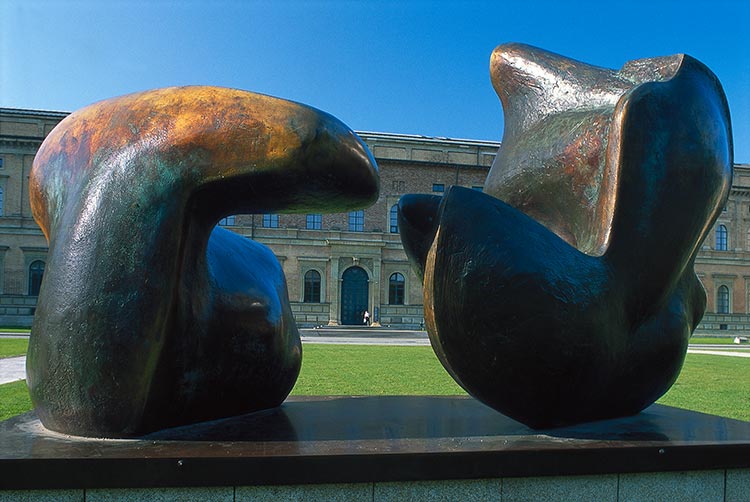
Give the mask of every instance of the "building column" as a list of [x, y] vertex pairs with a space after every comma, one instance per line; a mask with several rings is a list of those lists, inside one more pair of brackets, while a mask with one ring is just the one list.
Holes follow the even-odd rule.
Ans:
[[339, 296], [340, 296], [339, 262], [338, 256], [331, 256], [330, 277], [327, 283], [328, 286], [327, 297], [329, 301], [329, 326], [336, 326], [340, 324], [339, 320], [340, 304]]

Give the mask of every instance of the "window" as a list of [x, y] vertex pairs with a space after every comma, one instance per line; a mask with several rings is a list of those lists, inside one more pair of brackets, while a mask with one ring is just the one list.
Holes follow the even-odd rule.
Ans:
[[0, 187], [0, 215], [1, 217], [4, 213], [3, 214], [4, 200], [4, 193], [2, 187]]
[[306, 219], [306, 229], [319, 230], [322, 228], [322, 214], [307, 214]]
[[265, 228], [278, 228], [279, 224], [279, 218], [278, 214], [263, 214], [263, 222], [262, 226]]
[[722, 224], [716, 228], [715, 243], [715, 250], [727, 251], [727, 230], [726, 226]]
[[717, 295], [717, 313], [722, 314], [726, 314], [730, 313], [729, 307], [730, 301], [730, 297], [729, 288], [723, 285], [718, 288]]
[[0, 159], [0, 169], [4, 168], [3, 167], [3, 162], [4, 160], [1, 156]]
[[45, 263], [41, 260], [37, 260], [32, 262], [29, 268], [29, 296], [38, 296], [39, 294], [45, 267]]
[[395, 203], [390, 210], [390, 215], [389, 219], [390, 221], [390, 233], [399, 233], [398, 226], [398, 207]]
[[441, 193], [445, 192], [445, 186], [444, 184], [440, 184], [434, 183], [432, 186], [432, 191], [436, 193]]
[[364, 229], [364, 210], [360, 210], [358, 211], [353, 211], [349, 213], [349, 231], [362, 232]]
[[315, 270], [308, 270], [304, 276], [304, 293], [303, 302], [308, 303], [320, 303], [321, 294], [321, 276], [319, 272]]
[[221, 219], [218, 224], [221, 226], [234, 226], [235, 224], [235, 216], [233, 215]]
[[389, 304], [394, 305], [403, 305], [404, 303], [405, 280], [403, 275], [399, 273], [393, 273], [389, 279]]

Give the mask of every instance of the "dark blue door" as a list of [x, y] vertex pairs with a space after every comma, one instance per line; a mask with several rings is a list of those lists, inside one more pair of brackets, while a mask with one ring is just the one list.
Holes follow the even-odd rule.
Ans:
[[355, 266], [349, 268], [343, 273], [341, 291], [341, 320], [342, 324], [363, 324], [363, 311], [368, 308], [368, 274], [364, 269]]

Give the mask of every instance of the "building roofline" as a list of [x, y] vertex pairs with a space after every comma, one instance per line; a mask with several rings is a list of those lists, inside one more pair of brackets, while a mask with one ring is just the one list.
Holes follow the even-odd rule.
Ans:
[[[496, 148], [500, 148], [501, 142], [499, 141], [458, 138], [438, 137], [414, 134], [366, 131], [356, 131], [354, 132], [364, 140], [375, 140], [402, 141], [404, 142], [415, 141], [440, 144], [447, 144]], [[0, 107], [0, 114], [13, 115], [21, 115], [44, 116], [55, 118], [64, 118], [71, 113], [66, 111], [46, 110], [18, 108], [4, 107]], [[750, 170], [750, 163], [733, 163], [733, 169]]]
[[0, 107], [0, 114], [13, 115], [21, 115], [44, 116], [58, 118], [63, 118], [69, 115], [72, 112], [49, 110], [40, 110], [32, 109], [14, 108]]
[[422, 142], [449, 144], [472, 146], [481, 146], [486, 147], [497, 148], [501, 145], [501, 141], [469, 139], [441, 137], [435, 137], [423, 135], [367, 131], [356, 131], [354, 132], [364, 140], [376, 140], [401, 141], [408, 142], [416, 140]]

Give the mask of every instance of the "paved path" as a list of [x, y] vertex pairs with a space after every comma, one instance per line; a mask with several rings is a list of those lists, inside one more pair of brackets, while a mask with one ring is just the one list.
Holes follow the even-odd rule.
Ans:
[[0, 359], [0, 384], [8, 383], [19, 380], [22, 380], [26, 378], [25, 371], [26, 356], [19, 356], [17, 357], [13, 357]]
[[301, 337], [303, 343], [318, 344], [336, 344], [359, 345], [386, 345], [409, 346], [430, 346], [429, 340], [426, 336], [417, 338], [399, 337], [400, 338], [389, 337], [353, 336], [305, 336], [304, 333]]
[[719, 355], [724, 356], [741, 357], [750, 358], [750, 351], [746, 350], [718, 350], [699, 348], [689, 348], [688, 353], [698, 354]]

